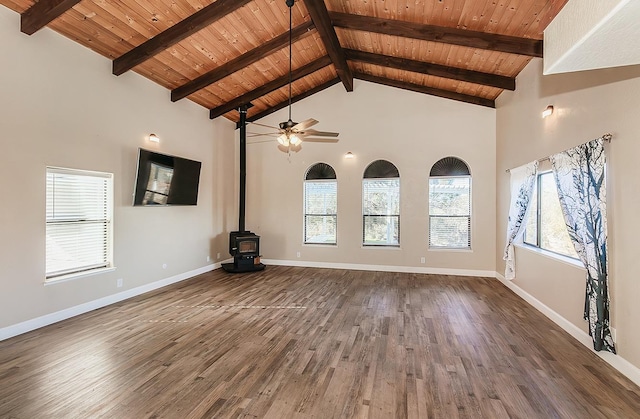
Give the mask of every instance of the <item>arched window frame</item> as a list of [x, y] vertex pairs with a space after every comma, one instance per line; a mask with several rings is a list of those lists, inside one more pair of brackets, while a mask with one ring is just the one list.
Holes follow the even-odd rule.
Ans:
[[[396, 165], [386, 160], [376, 160], [368, 165], [363, 174], [363, 193], [362, 197], [363, 213], [363, 246], [382, 246], [399, 247], [400, 243], [400, 175]], [[386, 199], [376, 204], [373, 199], [376, 195]]]
[[304, 244], [337, 245], [337, 179], [335, 171], [331, 166], [325, 163], [319, 162], [310, 166], [305, 174], [304, 182], [303, 205], [304, 214], [303, 237]]
[[472, 176], [468, 165], [462, 160], [456, 157], [445, 157], [434, 164], [431, 169], [429, 179], [429, 249], [471, 249], [472, 215]]

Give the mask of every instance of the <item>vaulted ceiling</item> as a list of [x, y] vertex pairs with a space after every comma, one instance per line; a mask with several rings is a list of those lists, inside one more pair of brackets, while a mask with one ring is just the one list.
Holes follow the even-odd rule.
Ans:
[[[346, 91], [353, 91], [353, 78], [493, 108], [496, 99], [504, 89], [514, 90], [516, 76], [533, 57], [541, 57], [543, 30], [569, 0], [297, 0], [293, 6], [292, 93], [294, 102], [340, 82]], [[31, 35], [46, 26], [112, 60], [115, 76], [132, 70], [170, 90], [167, 100], [191, 100], [210, 110], [210, 118], [222, 116], [237, 122], [239, 106], [251, 103], [247, 120], [254, 121], [288, 105], [289, 87], [289, 9], [283, 0], [40, 0], [0, 0], [1, 4], [21, 14], [21, 31]]]

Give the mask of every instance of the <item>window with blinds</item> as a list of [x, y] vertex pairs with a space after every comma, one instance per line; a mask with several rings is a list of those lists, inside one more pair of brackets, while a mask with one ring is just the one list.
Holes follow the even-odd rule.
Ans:
[[429, 247], [434, 248], [454, 248], [471, 249], [471, 178], [469, 170], [465, 163], [456, 158], [448, 157], [437, 162], [431, 170], [429, 182]]
[[337, 182], [334, 180], [316, 180], [312, 181], [305, 181], [305, 243], [328, 244], [336, 244], [337, 216]]
[[317, 163], [309, 168], [305, 177], [304, 188], [304, 243], [309, 244], [337, 244], [337, 184], [335, 171], [332, 167], [324, 163]]
[[48, 167], [46, 173], [46, 280], [54, 280], [63, 275], [78, 273], [111, 266], [111, 220], [113, 195], [112, 190], [113, 174]]
[[385, 160], [378, 160], [371, 163], [365, 170], [363, 178], [363, 245], [370, 246], [399, 246], [400, 189], [400, 179], [398, 170], [395, 165]]

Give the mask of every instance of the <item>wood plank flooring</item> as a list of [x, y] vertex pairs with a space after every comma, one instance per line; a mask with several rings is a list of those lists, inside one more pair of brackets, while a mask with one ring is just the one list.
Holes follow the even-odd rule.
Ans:
[[640, 389], [494, 279], [449, 276], [268, 266], [264, 272], [231, 275], [219, 270], [0, 343], [0, 418], [492, 418], [640, 418]]

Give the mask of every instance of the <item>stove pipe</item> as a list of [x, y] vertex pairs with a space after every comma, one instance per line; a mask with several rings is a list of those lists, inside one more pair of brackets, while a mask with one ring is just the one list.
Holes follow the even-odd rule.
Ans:
[[246, 120], [248, 105], [243, 105], [239, 108], [240, 120], [239, 124], [240, 134], [240, 168], [239, 191], [239, 223], [238, 232], [245, 232], [245, 217], [246, 195]]

